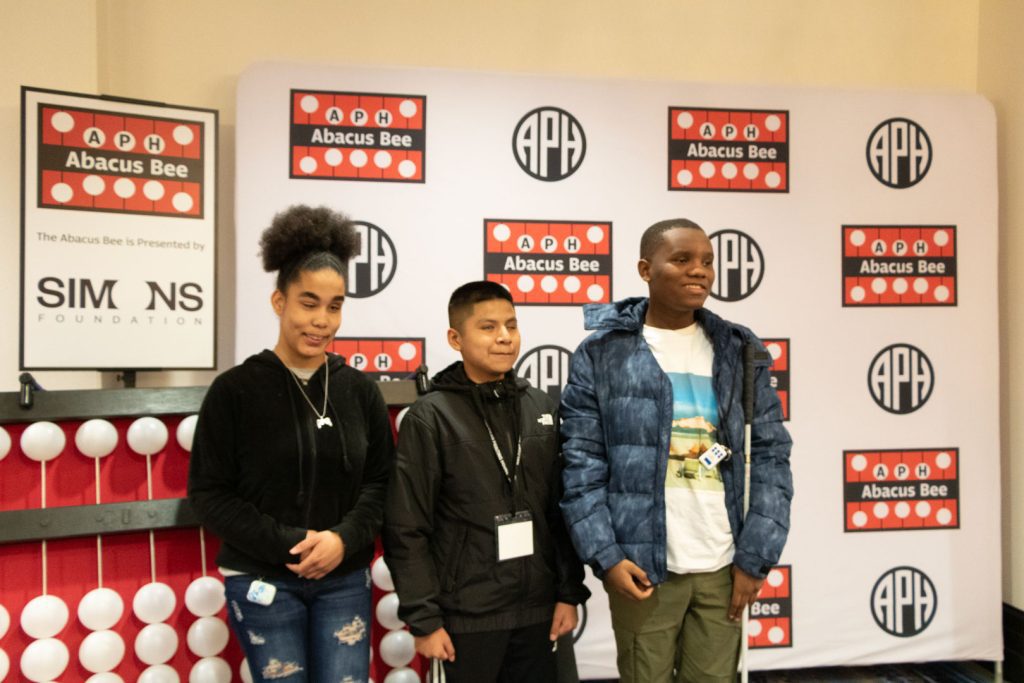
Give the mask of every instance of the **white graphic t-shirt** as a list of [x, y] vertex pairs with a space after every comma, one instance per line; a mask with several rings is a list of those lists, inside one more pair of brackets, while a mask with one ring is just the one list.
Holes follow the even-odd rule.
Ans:
[[696, 459], [717, 441], [718, 403], [712, 387], [713, 347], [702, 329], [696, 324], [676, 331], [644, 326], [644, 337], [661, 367], [671, 382], [673, 393], [673, 416], [665, 493], [668, 570], [675, 573], [713, 572], [731, 563], [734, 551], [733, 539], [725, 504], [724, 487], [718, 467], [708, 470]]

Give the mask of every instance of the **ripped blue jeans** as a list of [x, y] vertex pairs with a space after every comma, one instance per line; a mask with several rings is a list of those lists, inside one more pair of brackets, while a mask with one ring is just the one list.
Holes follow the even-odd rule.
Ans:
[[246, 595], [255, 576], [245, 575], [224, 577], [229, 621], [245, 653], [254, 681], [285, 681], [289, 683], [317, 683], [321, 682], [366, 683], [369, 679], [371, 593], [369, 571], [364, 569], [340, 576], [314, 580], [297, 577], [285, 579], [265, 578], [264, 582], [273, 584], [278, 590], [272, 604], [264, 606], [248, 601]]

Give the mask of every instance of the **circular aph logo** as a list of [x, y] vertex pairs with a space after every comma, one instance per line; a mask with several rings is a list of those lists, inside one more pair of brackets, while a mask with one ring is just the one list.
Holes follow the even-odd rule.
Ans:
[[518, 122], [513, 135], [513, 152], [520, 167], [531, 176], [541, 181], [559, 181], [572, 175], [582, 163], [586, 150], [586, 139], [583, 129], [575, 117], [567, 111], [553, 107], [541, 107], [531, 111]]
[[763, 253], [756, 241], [744, 233], [736, 230], [722, 230], [709, 235], [715, 254], [715, 267], [716, 277], [710, 292], [713, 298], [724, 301], [738, 301], [750, 296], [759, 286], [763, 278], [765, 263]]
[[898, 637], [909, 637], [919, 634], [931, 623], [937, 609], [937, 596], [934, 585], [927, 575], [915, 568], [907, 566], [900, 566], [892, 569], [883, 574], [873, 587], [871, 597], [871, 613], [878, 626], [888, 633]]
[[557, 403], [560, 399], [562, 389], [567, 379], [571, 353], [562, 347], [554, 345], [545, 345], [530, 350], [520, 358], [516, 366], [516, 374], [529, 382], [532, 386], [545, 392]]
[[355, 298], [365, 298], [373, 296], [386, 288], [393, 278], [397, 267], [397, 252], [393, 242], [384, 230], [368, 222], [354, 221], [356, 230], [360, 238], [360, 252], [349, 261], [348, 270], [346, 295]]
[[923, 128], [913, 121], [905, 118], [892, 118], [881, 123], [872, 132], [869, 138], [866, 151], [868, 166], [875, 177], [886, 186], [898, 189], [909, 188], [922, 180], [929, 170], [932, 158], [932, 149], [929, 137]]
[[930, 396], [934, 385], [934, 371], [930, 361], [923, 351], [911, 345], [905, 344], [893, 344], [882, 349], [872, 360], [868, 373], [868, 382], [870, 393], [877, 404], [886, 411], [898, 414], [906, 414], [914, 411], [924, 405]]

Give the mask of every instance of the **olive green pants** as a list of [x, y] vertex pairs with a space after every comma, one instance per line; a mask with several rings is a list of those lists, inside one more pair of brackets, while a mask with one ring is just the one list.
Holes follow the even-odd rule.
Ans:
[[731, 565], [713, 572], [692, 574], [670, 574], [666, 582], [656, 586], [649, 598], [638, 602], [606, 587], [617, 648], [617, 662], [621, 683], [691, 683], [732, 682], [736, 678], [741, 627], [739, 622], [728, 621], [727, 610], [731, 600], [732, 582]]

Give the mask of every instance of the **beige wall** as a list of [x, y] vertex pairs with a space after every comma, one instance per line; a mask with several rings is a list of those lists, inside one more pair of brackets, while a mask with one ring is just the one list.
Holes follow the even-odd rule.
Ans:
[[1024, 367], [1019, 350], [1024, 340], [1024, 301], [1017, 295], [1024, 287], [1024, 272], [1019, 266], [1024, 254], [1024, 236], [1019, 228], [1024, 222], [1024, 196], [1020, 190], [1024, 181], [1024, 93], [1021, 76], [1024, 71], [1024, 45], [1019, 32], [1024, 25], [1024, 4], [1016, 0], [982, 0], [980, 11], [978, 73], [978, 90], [992, 101], [996, 110], [999, 143], [1000, 241], [999, 245], [1001, 346], [1001, 415], [1003, 503], [1004, 600], [1024, 610], [1024, 502], [1024, 468], [1021, 457], [1024, 447]]
[[[85, 92], [100, 92], [221, 110], [219, 275], [220, 367], [227, 366], [233, 346], [233, 239], [235, 88], [240, 73], [252, 62], [279, 60], [436, 67], [637, 78], [873, 88], [942, 89], [984, 93], [995, 102], [1000, 121], [1002, 293], [1003, 399], [1004, 454], [1021, 450], [1024, 389], [1024, 365], [1016, 363], [1011, 350], [1024, 339], [1024, 307], [1009, 296], [1024, 278], [1008, 267], [1024, 255], [1024, 239], [1008, 228], [1024, 218], [1024, 200], [1008, 191], [1024, 178], [1024, 97], [1014, 77], [1024, 70], [1024, 47], [1017, 33], [1024, 24], [1024, 3], [1010, 0], [655, 0], [627, 3], [620, 0], [393, 0], [387, 3], [345, 0], [174, 0], [0, 0], [0, 70], [0, 233], [7, 248], [0, 250], [0, 305], [11, 312], [0, 339], [0, 390], [16, 389], [19, 214], [19, 86], [23, 84]], [[1004, 581], [1006, 600], [1024, 608], [1024, 506], [1008, 506], [1004, 534], [1009, 545]], [[50, 388], [86, 388], [112, 384], [112, 378], [86, 373], [36, 373]], [[206, 382], [212, 374], [178, 372], [141, 374], [142, 386]], [[1024, 489], [1024, 474], [1005, 457], [1006, 499]]]

